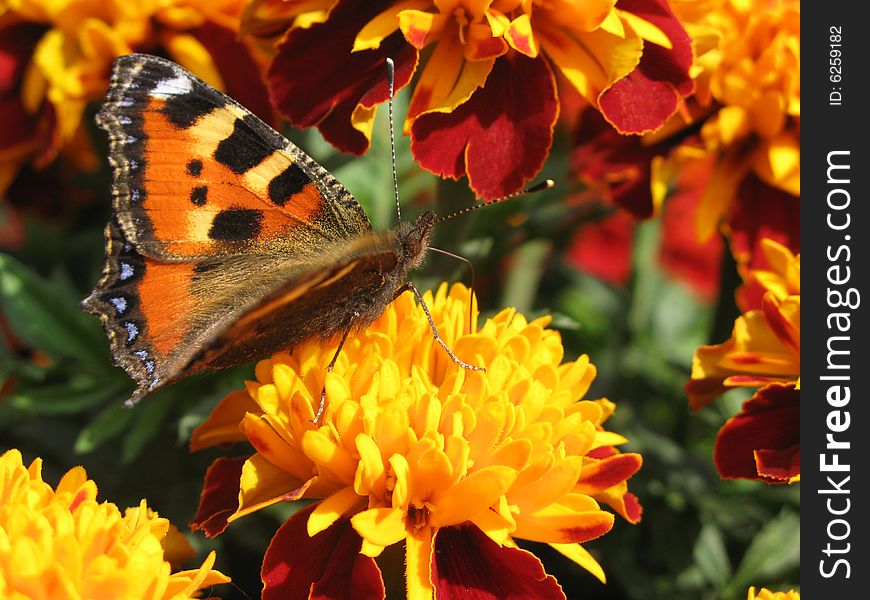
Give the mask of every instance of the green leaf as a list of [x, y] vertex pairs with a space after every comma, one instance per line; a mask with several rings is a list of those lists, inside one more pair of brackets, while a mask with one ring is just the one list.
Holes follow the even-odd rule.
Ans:
[[74, 452], [78, 454], [85, 454], [93, 451], [107, 441], [121, 434], [136, 414], [134, 410], [125, 407], [121, 403], [110, 405], [97, 415], [80, 433], [74, 445]]
[[706, 581], [713, 583], [718, 588], [723, 588], [731, 581], [732, 569], [727, 553], [723, 537], [720, 530], [716, 527], [711, 525], [704, 525], [701, 530], [695, 545], [693, 552], [695, 563]]
[[173, 395], [164, 393], [148, 399], [139, 406], [135, 407], [136, 417], [130, 429], [123, 442], [122, 463], [128, 464], [138, 458], [146, 444], [157, 435], [165, 421], [172, 404]]
[[100, 344], [101, 336], [96, 320], [85, 315], [78, 306], [77, 300], [64, 293], [60, 285], [53, 285], [11, 256], [0, 254], [0, 306], [14, 332], [26, 345], [43, 351], [56, 358], [65, 357], [80, 358], [84, 356], [98, 362], [106, 362]]
[[731, 587], [735, 590], [746, 590], [748, 586], [780, 578], [790, 570], [798, 568], [800, 564], [800, 518], [792, 509], [783, 509], [778, 516], [768, 522], [754, 538], [742, 559]]
[[9, 405], [20, 411], [29, 411], [43, 415], [57, 415], [78, 413], [87, 408], [100, 403], [108, 398], [121, 396], [121, 391], [127, 384], [123, 382], [104, 382], [88, 377], [78, 377], [62, 384], [44, 385], [33, 385], [17, 389], [11, 394], [7, 401]]

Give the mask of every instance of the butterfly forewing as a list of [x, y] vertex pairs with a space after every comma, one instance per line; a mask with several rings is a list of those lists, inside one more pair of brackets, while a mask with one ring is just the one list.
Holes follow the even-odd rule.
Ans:
[[351, 238], [370, 230], [370, 224], [358, 202], [325, 169], [243, 107], [173, 63], [152, 56], [132, 54], [116, 60], [110, 90], [96, 121], [109, 133], [115, 180], [113, 191], [115, 214], [126, 238], [140, 253], [155, 258], [186, 259], [244, 252], [286, 252], [301, 247], [310, 251], [333, 240]]

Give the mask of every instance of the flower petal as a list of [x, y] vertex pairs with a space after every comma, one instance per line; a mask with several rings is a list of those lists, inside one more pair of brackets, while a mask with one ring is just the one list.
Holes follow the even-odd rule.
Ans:
[[291, 474], [270, 462], [258, 454], [254, 454], [246, 461], [243, 467], [239, 482], [239, 508], [228, 520], [232, 521], [250, 513], [282, 501], [296, 500], [302, 497], [311, 485], [317, 480], [316, 476], [306, 480], [296, 479]]
[[411, 126], [412, 152], [423, 167], [439, 175], [455, 178], [467, 173], [471, 187], [480, 197], [489, 198], [503, 196], [518, 190], [525, 182], [539, 172], [552, 144], [554, 124], [559, 112], [554, 77], [546, 60], [508, 54], [497, 59], [483, 87], [474, 92], [470, 99], [448, 114], [429, 113], [418, 116]]
[[494, 504], [499, 497], [507, 491], [515, 479], [517, 474], [516, 470], [503, 466], [490, 466], [470, 474], [431, 500], [432, 510], [429, 523], [436, 528], [464, 522]]
[[307, 520], [316, 505], [312, 505], [297, 512], [281, 526], [272, 539], [264, 557], [261, 574], [264, 586], [262, 596], [264, 600], [302, 599], [315, 598], [326, 600], [349, 599], [382, 600], [386, 594], [380, 572], [373, 559], [359, 554], [361, 540], [351, 526], [349, 520], [341, 519], [328, 529], [312, 537], [307, 535]]
[[309, 536], [313, 536], [328, 528], [358, 505], [363, 505], [364, 499], [358, 495], [352, 487], [344, 487], [338, 491], [317, 504], [317, 508], [312, 512], [307, 524]]
[[565, 596], [555, 578], [546, 574], [540, 560], [533, 554], [524, 550], [508, 547], [500, 547], [476, 527], [467, 525], [439, 529], [435, 536], [431, 567], [431, 576], [439, 600], [490, 600], [495, 597], [504, 600], [564, 600]]
[[215, 537], [224, 531], [228, 524], [228, 518], [238, 510], [239, 500], [239, 483], [243, 467], [248, 457], [243, 456], [231, 458], [217, 458], [207, 470], [197, 512], [190, 524], [190, 528], [194, 531], [201, 530], [209, 537]]
[[417, 531], [409, 530], [406, 540], [406, 568], [407, 600], [431, 600], [434, 596], [434, 589], [430, 574], [430, 565], [433, 543], [433, 532], [431, 528], [425, 527]]
[[268, 123], [274, 123], [273, 112], [266, 87], [262, 82], [262, 66], [255, 59], [253, 53], [240, 38], [237, 31], [223, 27], [206, 19], [203, 25], [191, 31], [191, 35], [196, 38], [208, 52], [219, 72], [225, 86], [225, 92], [253, 113]]
[[550, 544], [554, 549], [591, 573], [603, 583], [606, 583], [606, 577], [602, 567], [589, 552], [579, 544]]
[[582, 543], [599, 537], [611, 530], [615, 518], [611, 513], [601, 510], [580, 510], [563, 508], [558, 505], [552, 505], [543, 510], [531, 515], [523, 514], [517, 521], [517, 527], [514, 533], [514, 537], [548, 543]]
[[637, 68], [605, 90], [597, 100], [604, 117], [622, 133], [642, 133], [658, 129], [676, 112], [682, 97], [688, 96], [694, 90], [694, 83], [689, 73], [693, 60], [692, 43], [685, 29], [672, 12], [666, 0], [619, 0], [619, 10], [638, 16], [666, 34], [672, 47], [668, 48], [652, 43], [645, 43], [642, 56]]
[[714, 449], [714, 461], [721, 477], [728, 479], [760, 479], [772, 482], [784, 482], [800, 473], [799, 449], [800, 445], [800, 393], [793, 384], [770, 384], [760, 390], [744, 404], [740, 413], [727, 421], [718, 434]]
[[406, 510], [391, 508], [373, 508], [358, 513], [351, 518], [351, 522], [355, 530], [366, 540], [374, 544], [384, 547], [398, 542], [404, 539], [406, 535], [405, 520]]
[[642, 462], [642, 456], [633, 452], [624, 454], [617, 454], [599, 461], [589, 461], [584, 464], [575, 492], [589, 494], [609, 488], [625, 481], [633, 475], [640, 469]]
[[[377, 49], [351, 52], [360, 22], [377, 15], [382, 3], [350, 2], [337, 6], [327, 22], [314, 25], [307, 29], [292, 29], [279, 45], [268, 72], [268, 85], [274, 105], [296, 127], [317, 126], [328, 141], [343, 151], [361, 154], [369, 147], [368, 135], [373, 113], [363, 110], [364, 118], [357, 114], [356, 124], [352, 120], [357, 109], [370, 109], [388, 98], [385, 59], [391, 56], [395, 63], [395, 87], [397, 91], [408, 83], [416, 67], [417, 51], [396, 31], [382, 41]], [[317, 93], [300, 93], [300, 90], [317, 90]]]
[[192, 452], [216, 445], [246, 440], [240, 426], [245, 415], [250, 412], [255, 414], [260, 412], [258, 405], [245, 390], [237, 390], [230, 393], [222, 399], [205, 421], [196, 428], [191, 435], [190, 450]]

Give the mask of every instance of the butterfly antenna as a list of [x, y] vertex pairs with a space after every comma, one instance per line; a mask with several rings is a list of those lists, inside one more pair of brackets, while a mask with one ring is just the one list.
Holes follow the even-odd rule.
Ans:
[[539, 183], [514, 193], [498, 198], [489, 200], [475, 204], [469, 207], [464, 208], [439, 218], [435, 222], [436, 224], [470, 213], [485, 207], [497, 204], [521, 196], [552, 188], [555, 184], [552, 179], [548, 179]]
[[394, 109], [393, 105], [394, 95], [394, 84], [395, 66], [392, 58], [386, 57], [387, 72], [387, 76], [389, 91], [388, 107], [390, 139], [391, 157], [392, 175], [394, 187], [394, 193], [396, 205], [398, 222], [401, 222], [401, 211], [400, 207], [396, 159], [396, 150], [394, 126]]
[[[473, 262], [462, 256], [430, 245], [429, 250], [444, 255], [448, 256], [466, 263], [470, 271], [471, 279], [471, 291], [472, 299], [475, 294], [476, 274]], [[472, 333], [472, 306], [473, 302], [469, 302], [468, 318], [469, 324], [469, 333]]]

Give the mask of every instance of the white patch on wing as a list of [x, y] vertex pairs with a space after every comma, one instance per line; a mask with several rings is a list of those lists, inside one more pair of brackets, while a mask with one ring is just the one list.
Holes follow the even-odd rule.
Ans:
[[179, 74], [170, 79], [164, 79], [160, 80], [151, 92], [152, 95], [162, 99], [166, 99], [171, 96], [175, 96], [187, 94], [192, 91], [192, 87], [191, 80], [184, 75]]

